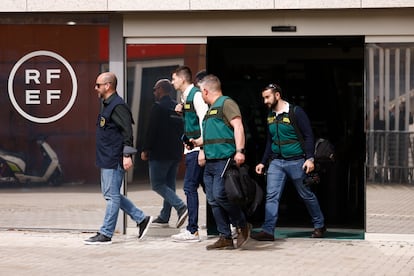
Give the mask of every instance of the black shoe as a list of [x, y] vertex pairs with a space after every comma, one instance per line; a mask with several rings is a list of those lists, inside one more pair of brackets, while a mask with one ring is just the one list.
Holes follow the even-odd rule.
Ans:
[[311, 238], [323, 238], [324, 234], [326, 231], [326, 227], [324, 226], [321, 228], [315, 228], [311, 236]]
[[167, 221], [162, 220], [160, 217], [158, 217], [152, 221], [151, 226], [152, 227], [159, 227], [164, 228], [169, 227], [169, 222]]
[[142, 222], [137, 225], [139, 227], [139, 231], [138, 238], [139, 240], [143, 239], [143, 238], [147, 232], [150, 225], [151, 225], [153, 218], [152, 216], [146, 216]]
[[178, 211], [178, 219], [176, 224], [176, 228], [180, 228], [185, 221], [186, 217], [187, 219], [188, 214], [188, 210], [186, 206], [182, 208]]
[[259, 231], [261, 232], [252, 232], [250, 235], [251, 238], [256, 240], [259, 241], [273, 241], [275, 240], [274, 235], [268, 233], [263, 231]]
[[84, 244], [92, 245], [93, 244], [111, 244], [112, 242], [111, 238], [104, 235], [98, 232], [95, 236], [91, 237], [83, 242], [85, 243]]

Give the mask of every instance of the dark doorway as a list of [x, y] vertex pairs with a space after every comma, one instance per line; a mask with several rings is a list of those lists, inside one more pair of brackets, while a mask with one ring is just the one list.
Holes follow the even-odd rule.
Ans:
[[[316, 138], [320, 137], [328, 139], [335, 145], [337, 161], [321, 176], [322, 182], [313, 188], [319, 199], [328, 227], [364, 228], [364, 179], [363, 174], [365, 149], [363, 105], [364, 87], [364, 37], [210, 37], [207, 44], [207, 68], [209, 72], [217, 75], [221, 80], [224, 94], [229, 95], [239, 103], [242, 113], [247, 137], [247, 162], [252, 170], [261, 159], [266, 135], [266, 119], [267, 111], [261, 99], [261, 89], [270, 83], [277, 83], [281, 86], [286, 99], [303, 107], [310, 117]], [[302, 226], [311, 227], [310, 218], [303, 203], [291, 185], [286, 185], [280, 206], [278, 226]], [[251, 218], [252, 223], [259, 225], [263, 219], [264, 205]], [[264, 177], [256, 177], [262, 186], [266, 186]]]

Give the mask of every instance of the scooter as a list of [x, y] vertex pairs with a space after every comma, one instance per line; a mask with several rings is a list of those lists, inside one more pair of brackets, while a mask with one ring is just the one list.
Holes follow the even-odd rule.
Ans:
[[19, 183], [23, 184], [28, 183], [42, 183], [54, 185], [59, 185], [63, 180], [63, 173], [56, 153], [43, 137], [37, 139], [37, 144], [39, 145], [42, 156], [43, 170], [39, 175], [30, 175], [27, 170], [26, 166], [27, 161], [24, 154], [12, 152], [0, 149], [0, 183]]

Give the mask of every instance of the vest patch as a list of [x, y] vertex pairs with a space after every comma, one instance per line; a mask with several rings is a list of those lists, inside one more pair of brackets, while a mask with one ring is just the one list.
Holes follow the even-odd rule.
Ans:
[[100, 127], [104, 127], [106, 123], [106, 121], [105, 117], [101, 116], [100, 121]]
[[212, 109], [214, 110], [211, 110], [209, 114], [212, 115], [216, 115], [218, 112], [218, 110], [216, 109]]
[[282, 121], [285, 123], [290, 124], [290, 119], [288, 117], [284, 117]]

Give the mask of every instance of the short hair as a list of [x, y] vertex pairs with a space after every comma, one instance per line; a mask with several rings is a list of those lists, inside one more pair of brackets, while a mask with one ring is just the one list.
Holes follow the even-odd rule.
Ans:
[[221, 83], [218, 77], [212, 74], [206, 75], [203, 79], [198, 82], [198, 86], [205, 86], [210, 90], [213, 92], [220, 91], [221, 91]]
[[170, 81], [171, 80], [165, 79], [160, 79], [160, 80], [156, 82], [156, 86], [160, 87], [165, 93], [171, 94], [175, 92], [175, 90], [173, 86]]
[[204, 77], [208, 75], [207, 71], [204, 69], [196, 73], [194, 80], [194, 84], [197, 85], [199, 81], [201, 81]]
[[192, 81], [192, 72], [190, 68], [188, 66], [182, 65], [175, 69], [173, 73], [174, 73], [179, 76], [184, 78], [186, 82], [191, 83]]

